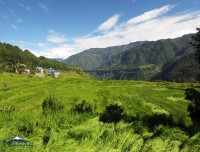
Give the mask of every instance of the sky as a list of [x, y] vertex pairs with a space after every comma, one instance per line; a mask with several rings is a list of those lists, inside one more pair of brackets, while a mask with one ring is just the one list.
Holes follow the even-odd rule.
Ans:
[[196, 27], [200, 27], [200, 0], [0, 0], [0, 42], [7, 43], [18, 46], [23, 50], [27, 49], [37, 56], [44, 56], [48, 58], [61, 58], [65, 59], [72, 55], [90, 48], [103, 48], [107, 47], [127, 44], [138, 41], [153, 41], [163, 39], [181, 37], [182, 35], [196, 32]]

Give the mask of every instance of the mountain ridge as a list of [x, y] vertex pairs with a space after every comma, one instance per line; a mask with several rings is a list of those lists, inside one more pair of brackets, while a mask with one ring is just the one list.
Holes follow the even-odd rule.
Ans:
[[120, 52], [126, 51], [127, 50], [131, 48], [139, 46], [146, 42], [147, 41], [140, 41], [136, 42], [130, 43], [126, 45], [116, 46], [104, 48], [92, 48], [76, 54], [69, 57], [62, 62], [72, 65], [74, 65], [80, 67], [84, 70], [89, 70], [98, 69], [101, 65], [103, 63], [107, 61], [105, 60], [109, 60], [112, 56], [117, 54]]
[[[173, 39], [163, 39], [156, 41], [135, 42], [136, 45], [130, 45], [125, 49], [121, 49], [120, 46], [115, 47], [111, 47], [113, 52], [109, 53], [108, 48], [102, 49], [92, 49], [86, 50], [80, 53], [75, 55], [72, 57], [65, 60], [65, 63], [71, 64], [72, 63], [80, 66], [84, 71], [89, 73], [94, 77], [102, 79], [127, 79], [155, 81], [159, 79], [163, 80], [172, 81], [188, 81], [186, 77], [185, 80], [180, 78], [181, 76], [175, 78], [172, 78], [168, 79], [168, 76], [171, 70], [173, 70], [175, 65], [181, 66], [183, 65], [187, 66], [185, 68], [190, 64], [188, 60], [184, 60], [188, 63], [184, 63], [181, 59], [187, 56], [190, 56], [190, 59], [195, 60], [194, 55], [190, 55], [195, 52], [194, 47], [189, 43], [192, 41], [191, 36], [194, 34], [189, 34]], [[101, 60], [94, 60], [97, 58], [93, 58], [93, 51], [101, 57], [102, 57], [101, 62], [99, 62]], [[197, 76], [194, 76], [194, 81], [197, 81]], [[88, 68], [89, 63], [91, 65], [99, 65], [97, 66], [91, 66]], [[124, 44], [121, 48], [126, 48]], [[197, 70], [196, 74], [198, 74], [200, 70]], [[191, 73], [191, 71], [187, 71], [187, 73]], [[181, 61], [181, 64], [178, 64], [179, 61]], [[104, 56], [101, 54], [107, 54]], [[77, 58], [78, 62], [75, 62]], [[197, 64], [194, 65], [197, 66]]]

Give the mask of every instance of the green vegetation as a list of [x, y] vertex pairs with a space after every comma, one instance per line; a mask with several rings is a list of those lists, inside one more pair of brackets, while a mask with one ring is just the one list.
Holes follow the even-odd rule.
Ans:
[[190, 103], [188, 107], [188, 110], [190, 114], [189, 115], [193, 121], [194, 122], [199, 122], [200, 120], [200, 92], [196, 90], [193, 88], [187, 88], [185, 91], [185, 99], [190, 101]]
[[104, 64], [108, 62], [108, 60], [112, 59], [112, 57], [120, 53], [135, 47], [137, 47], [145, 43], [146, 42], [136, 42], [126, 45], [109, 47], [107, 48], [95, 48], [89, 49], [77, 54], [71, 56], [65, 60], [64, 59], [64, 63], [66, 63], [70, 65], [74, 65], [80, 67], [85, 70], [91, 70], [98, 69]]
[[196, 55], [196, 59], [199, 64], [200, 64], [200, 28], [197, 28], [197, 32], [198, 31], [194, 36], [193, 34], [192, 39], [193, 41], [191, 43], [195, 49], [196, 50], [196, 54], [194, 55]]
[[[0, 141], [13, 139], [17, 135], [26, 140], [30, 140], [33, 146], [21, 146], [5, 147], [1, 141], [0, 147], [1, 151], [31, 151], [35, 152], [40, 151], [67, 151], [71, 152], [75, 151], [88, 152], [99, 151], [97, 152], [114, 151], [124, 152], [133, 151], [151, 152], [172, 151], [176, 152], [196, 151], [200, 151], [199, 129], [199, 125], [194, 127], [190, 118], [187, 109], [190, 102], [184, 99], [184, 91], [191, 85], [186, 83], [149, 82], [135, 81], [120, 81], [108, 80], [100, 81], [74, 75], [63, 76], [57, 79], [50, 77], [40, 78], [23, 75], [4, 73], [0, 75]], [[107, 121], [100, 121], [101, 115], [106, 115]], [[200, 84], [193, 84], [193, 87], [198, 88]], [[115, 116], [120, 119], [114, 120]]]
[[43, 113], [46, 115], [53, 113], [59, 112], [64, 109], [64, 106], [62, 102], [60, 101], [59, 100], [59, 99], [55, 97], [50, 95], [51, 96], [49, 96], [43, 101], [42, 105]]
[[[77, 54], [72, 56], [65, 60], [65, 63], [72, 65], [76, 65], [80, 67], [95, 78], [103, 79], [132, 80], [141, 80], [154, 81], [159, 80], [181, 82], [198, 82], [198, 76], [200, 73], [200, 69], [199, 65], [195, 62], [195, 58], [194, 54], [195, 50], [190, 43], [192, 40], [192, 36], [197, 39], [200, 39], [197, 36], [190, 34], [189, 35], [185, 35], [179, 38], [145, 42], [138, 42], [131, 44], [120, 46], [98, 49], [90, 49]], [[193, 45], [196, 46], [200, 44], [194, 42]]]
[[75, 105], [71, 110], [73, 113], [83, 114], [86, 113], [92, 113], [92, 107], [89, 103], [84, 100], [82, 102]]
[[38, 58], [31, 53], [30, 51], [26, 50], [22, 51], [19, 47], [10, 45], [11, 44], [4, 43], [0, 43], [0, 72], [16, 72], [16, 69], [20, 70], [19, 71], [19, 73], [25, 69], [26, 68], [30, 69], [33, 73], [38, 65], [46, 69], [51, 67], [57, 70], [68, 71], [75, 71], [81, 73], [82, 71], [81, 69], [73, 66], [70, 66], [60, 62], [54, 60], [48, 59], [42, 56]]
[[[191, 88], [187, 88], [185, 91], [185, 99], [190, 101], [190, 103], [187, 110], [189, 111], [189, 115], [192, 120], [194, 124], [198, 124], [195, 126], [198, 126], [200, 118], [200, 92], [193, 88], [193, 87]], [[200, 64], [200, 30], [198, 27], [197, 29], [198, 31], [196, 35], [194, 36], [193, 37], [194, 42], [192, 43], [193, 45], [196, 50], [196, 52], [195, 57], [199, 64]]]
[[143, 65], [139, 66], [139, 70], [140, 69], [150, 68], [154, 66], [154, 64], [146, 64], [148, 65]]
[[124, 111], [122, 107], [118, 105], [108, 105], [110, 106], [106, 106], [106, 108], [103, 114], [100, 115], [100, 121], [111, 123], [112, 122], [116, 123], [120, 121], [121, 120], [123, 120]]

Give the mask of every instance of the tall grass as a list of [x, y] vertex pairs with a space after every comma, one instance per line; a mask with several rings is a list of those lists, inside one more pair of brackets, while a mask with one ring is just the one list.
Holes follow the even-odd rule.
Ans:
[[[199, 138], [199, 133], [190, 138], [188, 131], [192, 124], [187, 112], [188, 101], [184, 101], [184, 89], [190, 84], [181, 84], [161, 82], [122, 81], [103, 81], [95, 80], [84, 77], [67, 76], [55, 79], [50, 77], [40, 78], [34, 78], [22, 75], [8, 74], [0, 74], [0, 141], [13, 139], [16, 135], [24, 139], [30, 140], [34, 145], [30, 147], [24, 147], [20, 146], [16, 147], [4, 147], [3, 142], [0, 146], [0, 150], [5, 151], [31, 151], [35, 152], [40, 151], [46, 151], [93, 152], [117, 151], [115, 152], [144, 151], [189, 151], [190, 149], [198, 151], [200, 143]], [[113, 105], [118, 105], [123, 109], [126, 114], [127, 118], [115, 123], [110, 122], [106, 123], [99, 121], [99, 117], [111, 103]], [[53, 95], [58, 98], [65, 108], [58, 112], [48, 113], [45, 115], [42, 108], [42, 104], [49, 95]], [[9, 110], [8, 106], [13, 106], [16, 110]], [[83, 101], [85, 105], [82, 105]], [[87, 110], [89, 107], [89, 113]]]

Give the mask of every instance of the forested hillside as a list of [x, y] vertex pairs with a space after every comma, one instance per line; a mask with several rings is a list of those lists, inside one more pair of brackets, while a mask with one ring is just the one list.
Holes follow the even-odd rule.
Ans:
[[80, 69], [76, 67], [67, 65], [63, 63], [43, 57], [42, 56], [38, 58], [29, 51], [28, 50], [22, 51], [19, 47], [15, 46], [5, 43], [0, 43], [0, 67], [1, 71], [10, 72], [14, 72], [16, 67], [20, 64], [25, 64], [27, 68], [32, 69], [30, 70], [35, 70], [36, 65], [37, 66], [40, 66], [44, 68], [54, 68], [58, 70], [69, 70], [80, 71]]
[[163, 79], [169, 81], [186, 82], [194, 82], [199, 80], [200, 69], [200, 65], [196, 62], [195, 58], [195, 54], [193, 53], [188, 55], [184, 57], [183, 57], [175, 62], [175, 63], [170, 66], [166, 68], [160, 73], [153, 78], [151, 79], [154, 80], [159, 79]]
[[[85, 51], [79, 54], [73, 56], [66, 60], [69, 64], [76, 65], [83, 65], [82, 68], [93, 76], [97, 78], [114, 79], [123, 79], [146, 80], [162, 80], [183, 82], [184, 81], [197, 81], [198, 75], [200, 71], [192, 54], [195, 51], [190, 43], [192, 34], [188, 34], [190, 35], [185, 35], [179, 38], [145, 42], [140, 42], [139, 45], [132, 46], [128, 45], [130, 48], [127, 47], [127, 50], [119, 51], [117, 49], [115, 53], [115, 47], [112, 47], [114, 53], [110, 53], [107, 49], [100, 49], [95, 51], [102, 55], [106, 53], [109, 58], [103, 57], [104, 61], [101, 62], [95, 58], [90, 58], [95, 54], [91, 53], [93, 49]], [[85, 68], [84, 65], [95, 65], [97, 61], [98, 66], [94, 67], [90, 66], [90, 68]], [[187, 68], [191, 66], [193, 68]]]
[[77, 54], [71, 56], [64, 61], [64, 63], [71, 64], [69, 65], [74, 65], [80, 67], [85, 70], [91, 70], [98, 69], [104, 64], [111, 60], [112, 60], [113, 56], [114, 56], [131, 48], [137, 47], [142, 45], [143, 44], [147, 42], [134, 42], [136, 43], [131, 43], [127, 45], [117, 46], [110, 47], [106, 48], [95, 48], [89, 49]]

